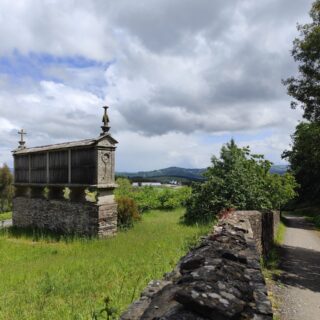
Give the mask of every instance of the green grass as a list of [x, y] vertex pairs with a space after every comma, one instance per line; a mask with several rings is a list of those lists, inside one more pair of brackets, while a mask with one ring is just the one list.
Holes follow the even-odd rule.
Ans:
[[0, 213], [0, 221], [11, 219], [12, 219], [12, 212], [3, 212], [5, 213]]
[[1, 230], [0, 235], [0, 319], [4, 320], [35, 319], [43, 320], [48, 319], [107, 319], [106, 314], [103, 318], [98, 312], [104, 307], [104, 299], [110, 299], [109, 305], [117, 309], [117, 316], [136, 298], [151, 279], [158, 279], [173, 268], [181, 256], [185, 254], [191, 244], [196, 242], [200, 235], [207, 233], [210, 227], [190, 226], [179, 224], [179, 220], [183, 213], [183, 209], [178, 209], [170, 212], [154, 211], [143, 214], [141, 222], [137, 223], [134, 228], [128, 231], [119, 232], [117, 236], [111, 239], [87, 239], [63, 238], [59, 241], [48, 235], [37, 237], [38, 241], [34, 241], [34, 236], [21, 232], [18, 237], [14, 232]]
[[279, 250], [279, 246], [283, 243], [286, 228], [282, 221], [280, 221], [274, 240], [274, 244], [270, 252], [267, 260], [262, 262], [262, 271], [265, 279], [267, 283], [268, 291], [268, 295], [271, 302], [274, 313], [273, 320], [279, 320], [279, 307], [280, 309], [278, 298], [275, 294], [274, 289], [273, 289], [276, 285], [275, 278], [280, 276], [281, 272], [279, 268], [280, 260]]
[[265, 277], [271, 278], [275, 275], [279, 274], [280, 273], [279, 266], [280, 257], [279, 256], [278, 248], [283, 242], [286, 228], [283, 222], [281, 221], [280, 221], [274, 240], [274, 244], [271, 250], [270, 251], [268, 258], [263, 264]]

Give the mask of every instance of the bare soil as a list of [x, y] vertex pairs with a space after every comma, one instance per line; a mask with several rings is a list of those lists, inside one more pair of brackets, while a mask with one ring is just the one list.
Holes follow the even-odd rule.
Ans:
[[284, 221], [287, 227], [284, 242], [279, 250], [281, 258], [280, 268], [282, 272], [277, 282], [277, 294], [280, 298], [280, 302], [279, 311], [281, 320], [320, 320], [320, 232], [316, 230], [314, 226], [301, 217], [286, 215]]

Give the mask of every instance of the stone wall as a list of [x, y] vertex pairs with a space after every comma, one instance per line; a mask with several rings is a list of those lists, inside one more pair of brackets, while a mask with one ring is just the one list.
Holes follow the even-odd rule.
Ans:
[[89, 202], [76, 202], [64, 200], [50, 200], [38, 198], [16, 197], [13, 201], [13, 226], [18, 227], [28, 227], [44, 229], [65, 234], [73, 234], [91, 236], [110, 236], [115, 234], [117, 229], [117, 208], [115, 203], [98, 204]]
[[241, 216], [248, 219], [250, 223], [252, 230], [253, 234], [259, 254], [266, 258], [271, 250], [278, 225], [280, 221], [280, 213], [277, 211], [270, 211], [267, 210], [263, 211], [237, 211], [237, 215]]
[[271, 304], [268, 298], [266, 287], [259, 262], [262, 254], [267, 254], [273, 240], [274, 226], [278, 218], [273, 218], [278, 213], [252, 211], [231, 212], [221, 220], [214, 228], [213, 232], [203, 239], [199, 246], [190, 251], [187, 255], [180, 260], [175, 270], [165, 276], [163, 280], [152, 281], [143, 292], [140, 299], [131, 305], [127, 311], [121, 316], [121, 320], [149, 320], [153, 319], [170, 320], [203, 320], [210, 319], [214, 320], [241, 319], [272, 320]]

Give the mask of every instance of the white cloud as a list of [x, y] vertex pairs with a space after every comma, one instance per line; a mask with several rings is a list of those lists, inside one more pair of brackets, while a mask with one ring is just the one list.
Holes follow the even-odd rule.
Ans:
[[[276, 162], [280, 161], [280, 153], [289, 144], [289, 136], [302, 114], [289, 109], [289, 100], [280, 80], [297, 71], [289, 52], [296, 34], [296, 21], [305, 22], [312, 0], [293, 1], [213, 0], [143, 0], [135, 3], [128, 0], [111, 1], [33, 0], [16, 1], [2, 0], [0, 6], [0, 114], [1, 162], [10, 160], [10, 151], [16, 144], [16, 130], [22, 127], [29, 131], [28, 145], [36, 145], [90, 137], [98, 134], [101, 117], [100, 107], [106, 103], [111, 106], [110, 112], [112, 129], [119, 141], [118, 170], [152, 169], [171, 165], [202, 166], [209, 162], [212, 151], [218, 152], [221, 142], [218, 138], [212, 146], [203, 142], [203, 137], [214, 137], [220, 135], [240, 137], [240, 133], [256, 132], [259, 138], [250, 140], [255, 150], [265, 153]], [[1, 58], [10, 57], [15, 50], [24, 56], [32, 53], [70, 59], [70, 63], [46, 63], [45, 58], [40, 66], [25, 64], [19, 68], [19, 57], [12, 58], [18, 65], [13, 72]], [[76, 57], [92, 59], [98, 63], [80, 68], [71, 61]], [[266, 130], [272, 132], [267, 136], [258, 135]], [[36, 76], [33, 67], [41, 69]], [[240, 142], [247, 143], [241, 137]]]

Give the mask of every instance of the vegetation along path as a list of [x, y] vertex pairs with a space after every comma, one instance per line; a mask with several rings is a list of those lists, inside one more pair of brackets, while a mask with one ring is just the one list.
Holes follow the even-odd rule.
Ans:
[[292, 320], [301, 319], [316, 320], [320, 319], [320, 234], [311, 223], [307, 222], [303, 217], [297, 216], [286, 215], [285, 220], [287, 227], [284, 242], [280, 249], [281, 259], [281, 265], [282, 273], [280, 277], [281, 289], [280, 288], [281, 302], [281, 306], [280, 311], [282, 320]]

